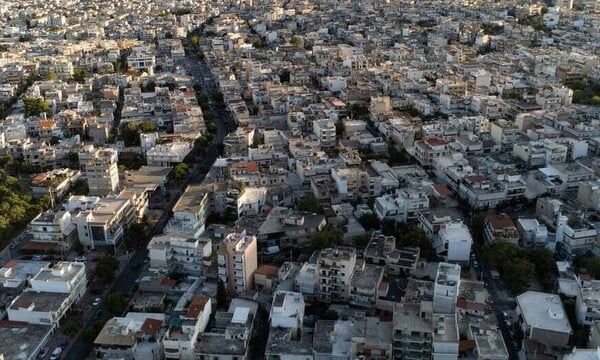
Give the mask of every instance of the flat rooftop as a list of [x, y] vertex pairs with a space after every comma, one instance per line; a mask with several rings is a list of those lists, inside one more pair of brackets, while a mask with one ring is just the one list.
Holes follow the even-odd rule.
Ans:
[[34, 291], [24, 291], [15, 299], [8, 309], [12, 310], [27, 309], [33, 306], [32, 310], [38, 312], [57, 312], [63, 303], [70, 294], [64, 293], [36, 292]]
[[279, 354], [286, 354], [309, 357], [312, 357], [313, 353], [313, 329], [307, 328], [302, 329], [299, 339], [291, 340], [290, 329], [278, 328], [271, 328], [269, 332], [269, 336], [266, 349], [266, 354], [270, 354], [274, 355]]
[[0, 321], [0, 356], [7, 360], [24, 360], [32, 358], [39, 349], [41, 344], [45, 338], [50, 336], [52, 326], [25, 324], [27, 323], [4, 321]]
[[13, 260], [5, 262], [4, 266], [0, 268], [0, 285], [4, 288], [13, 288], [21, 286], [23, 282], [39, 273], [41, 269], [46, 268], [51, 264], [46, 261]]
[[181, 196], [173, 208], [173, 212], [194, 211], [199, 210], [203, 200], [205, 196], [212, 188], [207, 187], [207, 185], [197, 184], [192, 184], [187, 187], [185, 191]]
[[205, 333], [198, 339], [196, 354], [211, 355], [213, 354], [218, 355], [245, 355], [247, 347], [244, 341], [236, 339], [234, 340], [225, 338], [224, 334]]
[[567, 333], [571, 333], [572, 329], [561, 301], [558, 295], [533, 291], [528, 291], [516, 297], [516, 301], [525, 321], [528, 325], [536, 328], [545, 329], [558, 332]]

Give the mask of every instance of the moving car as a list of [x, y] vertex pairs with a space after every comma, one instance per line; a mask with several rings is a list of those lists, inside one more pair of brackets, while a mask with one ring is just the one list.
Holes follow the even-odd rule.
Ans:
[[101, 300], [101, 298], [95, 298], [92, 304], [94, 306], [98, 306], [100, 304]]
[[41, 359], [45, 358], [49, 351], [49, 349], [48, 347], [44, 347], [43, 350], [42, 348], [38, 355], [38, 358]]

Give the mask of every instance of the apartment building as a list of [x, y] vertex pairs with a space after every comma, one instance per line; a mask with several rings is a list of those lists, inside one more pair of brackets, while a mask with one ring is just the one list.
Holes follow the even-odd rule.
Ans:
[[357, 261], [355, 248], [339, 247], [335, 249], [329, 248], [320, 251], [317, 258], [318, 274], [318, 300], [325, 303], [336, 302], [344, 302], [348, 301], [350, 294], [350, 288], [355, 266]]
[[30, 281], [31, 287], [24, 291], [7, 306], [7, 313], [10, 321], [20, 321], [32, 324], [48, 325], [58, 327], [60, 321], [75, 302], [79, 301], [85, 294], [87, 287], [85, 264], [74, 262], [59, 262], [51, 268], [42, 268]]
[[186, 141], [182, 141], [180, 142], [174, 142], [156, 145], [150, 148], [146, 153], [146, 158], [148, 166], [172, 166], [181, 163], [191, 151], [193, 147], [193, 143]]
[[[77, 228], [77, 232], [79, 240], [86, 249], [94, 249], [98, 246], [117, 246], [123, 238], [125, 227], [130, 224], [135, 218], [127, 215], [131, 213], [132, 207], [129, 199], [114, 196], [111, 196], [99, 199], [94, 202], [85, 197], [79, 200], [81, 207], [74, 209], [72, 219]], [[69, 201], [75, 204], [79, 201], [72, 196]]]
[[433, 312], [441, 314], [454, 314], [456, 309], [456, 304], [460, 286], [460, 275], [461, 269], [460, 265], [440, 262], [438, 265], [433, 292]]
[[[41, 243], [60, 251], [68, 251], [77, 237], [76, 226], [73, 224], [71, 214], [67, 211], [62, 211], [54, 212], [50, 210], [39, 214], [29, 223], [28, 228], [31, 233], [31, 242], [36, 243]], [[26, 249], [28, 244], [25, 244]]]
[[321, 148], [328, 148], [336, 146], [336, 129], [333, 120], [327, 119], [323, 120], [319, 120], [313, 121], [313, 131], [319, 140], [319, 144]]
[[512, 122], [504, 119], [500, 119], [491, 123], [490, 128], [491, 138], [495, 144], [500, 145], [502, 151], [512, 149], [514, 143], [519, 139], [521, 135], [521, 130]]
[[254, 287], [254, 273], [257, 268], [257, 240], [255, 236], [247, 234], [246, 230], [237, 230], [226, 236], [221, 247], [217, 250], [218, 268], [218, 273], [219, 279], [225, 283], [228, 290], [231, 294], [242, 294], [250, 290]]
[[439, 256], [443, 257], [449, 262], [465, 264], [469, 262], [471, 249], [473, 241], [472, 237], [468, 228], [462, 221], [456, 221], [454, 222], [448, 222], [442, 225], [438, 233], [438, 238], [434, 242], [434, 247]]
[[303, 247], [309, 245], [310, 238], [316, 233], [324, 228], [326, 223], [325, 215], [306, 212], [301, 212], [283, 207], [274, 207], [269, 213], [266, 219], [259, 227], [257, 235], [261, 250], [271, 246], [277, 246], [282, 249], [299, 247]]
[[150, 241], [147, 246], [149, 253], [150, 267], [181, 271], [195, 275], [202, 275], [204, 267], [210, 266], [211, 262], [212, 248], [212, 243], [210, 238], [194, 238], [186, 237], [174, 234], [164, 234], [160, 235], [155, 235]]
[[393, 359], [427, 359], [432, 357], [432, 343], [433, 337], [432, 316], [431, 303], [422, 302], [419, 304], [395, 304], [393, 314]]
[[212, 311], [212, 307], [211, 298], [204, 296], [198, 296], [191, 299], [185, 310], [177, 317], [171, 319], [169, 326], [162, 340], [162, 345], [164, 349], [164, 358], [169, 359], [192, 360], [196, 359], [195, 355], [195, 351], [198, 345], [198, 339], [205, 330], [209, 322]]
[[449, 154], [448, 143], [443, 139], [438, 137], [432, 136], [427, 136], [422, 140], [415, 142], [414, 147], [414, 155], [417, 160], [423, 166], [429, 166], [433, 165], [436, 160], [441, 157]]
[[363, 256], [366, 262], [372, 264], [385, 266], [385, 273], [388, 275], [412, 275], [416, 269], [417, 263], [421, 250], [417, 247], [408, 247], [396, 248], [396, 238], [393, 236], [385, 236], [379, 231], [373, 231], [369, 242], [364, 251]]
[[83, 174], [88, 181], [89, 193], [91, 195], [105, 196], [112, 193], [117, 193], [120, 185], [117, 162], [118, 158], [118, 154], [115, 149], [105, 148], [96, 149], [92, 148], [87, 148], [83, 151], [79, 153], [79, 161]]
[[202, 184], [188, 185], [184, 192], [173, 207], [173, 215], [169, 220], [165, 228], [164, 232], [188, 236], [193, 238], [197, 238], [204, 232], [206, 219], [211, 212], [211, 197], [212, 189]]
[[161, 342], [164, 332], [165, 314], [159, 313], [136, 313], [130, 312], [124, 317], [115, 317], [107, 321], [99, 333], [94, 341], [94, 346], [93, 350], [96, 355], [100, 354], [102, 358], [116, 358], [128, 360], [136, 360], [140, 359], [151, 360], [161, 360], [163, 351]]
[[558, 295], [545, 293], [534, 291], [528, 291], [516, 297], [517, 306], [515, 311], [518, 325], [522, 329], [525, 339], [530, 339], [545, 345], [562, 348], [566, 348], [570, 337], [573, 331], [562, 303]]

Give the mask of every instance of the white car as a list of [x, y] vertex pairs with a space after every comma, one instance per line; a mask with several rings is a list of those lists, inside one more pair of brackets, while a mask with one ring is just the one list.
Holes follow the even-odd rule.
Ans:
[[78, 256], [77, 258], [76, 256], [74, 260], [77, 262], [85, 262], [87, 261], [87, 257], [85, 256]]
[[98, 307], [101, 302], [101, 298], [95, 298], [92, 304], [92, 305], [96, 307], [97, 305]]
[[56, 347], [52, 353], [50, 359], [51, 360], [55, 360], [59, 359], [61, 354], [63, 350], [61, 347]]

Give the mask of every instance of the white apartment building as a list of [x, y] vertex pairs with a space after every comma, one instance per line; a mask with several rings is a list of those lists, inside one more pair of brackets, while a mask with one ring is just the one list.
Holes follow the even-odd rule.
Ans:
[[212, 311], [212, 303], [210, 298], [205, 296], [197, 296], [192, 299], [189, 304], [186, 311], [177, 318], [171, 320], [170, 325], [162, 341], [165, 359], [170, 359], [191, 360], [195, 359], [194, 352], [198, 342], [198, 338], [205, 330], [209, 322]]
[[392, 219], [396, 221], [403, 222], [410, 218], [415, 218], [418, 212], [429, 208], [429, 199], [425, 189], [405, 188], [402, 189], [398, 189], [395, 194], [389, 194], [378, 197], [375, 199], [374, 208], [374, 212], [380, 220], [388, 219]]
[[31, 233], [32, 239], [33, 242], [48, 243], [53, 245], [58, 249], [69, 250], [73, 241], [77, 237], [76, 227], [72, 221], [71, 214], [67, 211], [60, 211], [56, 212], [48, 211], [39, 214], [29, 223], [28, 228]]
[[434, 287], [433, 302], [433, 313], [446, 314], [454, 314], [460, 286], [460, 275], [461, 269], [460, 265], [440, 262], [438, 266]]
[[[112, 196], [101, 199], [94, 203], [90, 204], [84, 200], [82, 206], [90, 205], [92, 206], [74, 209], [73, 222], [76, 226], [79, 240], [87, 249], [94, 249], [98, 246], [116, 246], [121, 240], [124, 234], [124, 229], [129, 223], [128, 213], [132, 210], [129, 199]], [[98, 199], [93, 197], [90, 199]]]
[[496, 121], [491, 123], [491, 137], [495, 144], [500, 145], [502, 150], [506, 150], [512, 148], [512, 145], [518, 140], [521, 135], [521, 131], [513, 122], [502, 119]]
[[131, 51], [127, 58], [128, 68], [133, 69], [140, 71], [149, 71], [151, 74], [156, 63], [156, 58], [151, 50], [144, 47], [134, 47]]
[[117, 162], [118, 158], [118, 154], [115, 149], [107, 148], [96, 149], [90, 147], [79, 153], [79, 161], [82, 171], [88, 182], [89, 194], [92, 195], [105, 196], [112, 193], [117, 193], [119, 188], [119, 178]]
[[334, 147], [336, 144], [336, 130], [335, 125], [333, 121], [329, 119], [322, 119], [313, 121], [313, 133], [318, 137], [320, 146], [323, 148], [326, 147]]
[[437, 159], [450, 153], [446, 140], [438, 137], [432, 136], [426, 136], [422, 140], [415, 142], [414, 147], [413, 154], [422, 166], [430, 166], [434, 164]]
[[85, 268], [85, 264], [74, 262], [59, 262], [51, 268], [43, 268], [30, 280], [31, 288], [24, 291], [7, 307], [8, 318], [12, 321], [20, 321], [30, 323], [56, 326], [73, 304], [78, 301], [84, 296], [87, 286], [87, 280]]
[[173, 208], [173, 214], [166, 226], [164, 232], [187, 236], [195, 238], [199, 237], [205, 231], [205, 222], [210, 212], [210, 191], [202, 184], [188, 186]]
[[436, 243], [436, 247], [437, 253], [445, 257], [445, 261], [452, 262], [467, 263], [469, 262], [472, 243], [472, 237], [468, 228], [461, 220], [458, 221], [448, 222], [442, 225], [438, 233], [439, 243]]
[[573, 332], [572, 328], [562, 303], [558, 295], [533, 291], [528, 291], [516, 297], [517, 306], [515, 311], [518, 319], [518, 326], [522, 329], [525, 339], [533, 340], [546, 345], [557, 347], [567, 347], [569, 339]]
[[180, 270], [201, 276], [203, 267], [210, 265], [210, 260], [212, 253], [212, 243], [210, 238], [193, 238], [181, 236], [174, 234], [161, 234], [153, 237], [147, 246], [149, 252], [150, 268], [160, 268], [172, 270]]
[[318, 300], [325, 303], [336, 302], [344, 302], [348, 300], [350, 295], [350, 286], [356, 263], [356, 249], [347, 247], [338, 247], [335, 249], [328, 248], [320, 251], [317, 261], [318, 271]]
[[182, 162], [192, 149], [194, 145], [190, 142], [171, 142], [173, 143], [159, 144], [154, 146], [146, 152], [146, 157], [148, 166], [171, 166]]
[[261, 211], [263, 206], [266, 204], [267, 188], [263, 187], [258, 188], [250, 187], [245, 187], [243, 191], [237, 200], [237, 210], [238, 218], [242, 216], [252, 216], [259, 215]]
[[254, 285], [254, 273], [257, 268], [257, 240], [255, 236], [249, 235], [244, 230], [240, 232], [233, 232], [226, 236], [221, 247], [217, 250], [218, 270], [219, 279], [225, 283], [230, 293], [235, 294], [242, 294], [252, 289]]
[[292, 333], [296, 335], [301, 331], [303, 323], [305, 304], [304, 299], [301, 293], [288, 291], [278, 290], [274, 294], [269, 317], [271, 326], [273, 328], [281, 328], [290, 329]]

